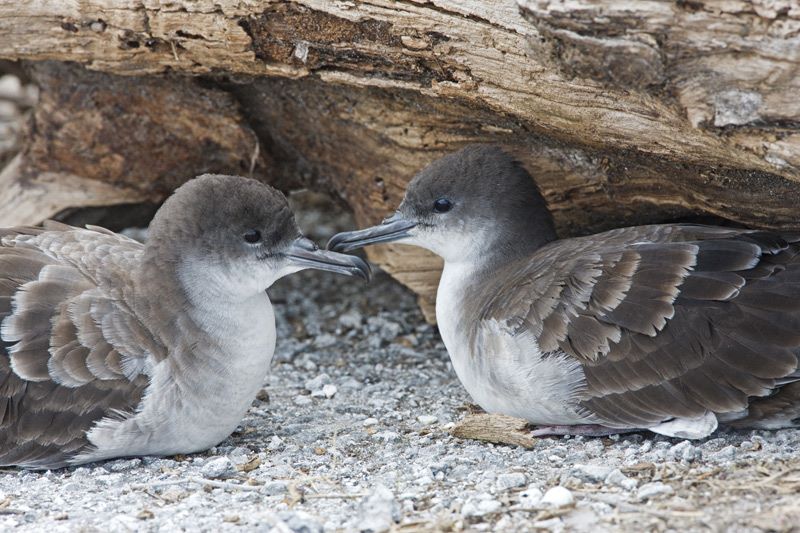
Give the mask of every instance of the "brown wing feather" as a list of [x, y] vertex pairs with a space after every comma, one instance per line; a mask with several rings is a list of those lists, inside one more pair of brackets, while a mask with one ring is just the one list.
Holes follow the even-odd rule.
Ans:
[[580, 360], [585, 372], [586, 392], [580, 406], [593, 420], [614, 427], [647, 427], [677, 417], [697, 417], [709, 411], [728, 414], [729, 420], [747, 416], [749, 404], [769, 412], [767, 399], [796, 379], [800, 349], [800, 236], [688, 225], [665, 225], [616, 230], [594, 237], [559, 241], [540, 250], [534, 259], [511, 266], [513, 283], [489, 288], [495, 295], [479, 314], [480, 318], [504, 319], [512, 336], [526, 329], [535, 334], [542, 352], [562, 351]]
[[[54, 468], [65, 466], [88, 445], [85, 434], [98, 421], [117, 412], [132, 412], [138, 404], [148, 381], [145, 375], [146, 355], [135, 347], [136, 336], [149, 337], [130, 310], [116, 303], [108, 294], [125, 290], [129, 269], [108, 269], [121, 247], [129, 259], [135, 259], [139, 244], [111, 234], [94, 233], [59, 224], [49, 224], [47, 228], [24, 228], [1, 231], [0, 260], [0, 465], [15, 465], [33, 468]], [[153, 357], [163, 357], [163, 349], [152, 339], [145, 350]], [[117, 317], [112, 324], [108, 324], [108, 314]]]

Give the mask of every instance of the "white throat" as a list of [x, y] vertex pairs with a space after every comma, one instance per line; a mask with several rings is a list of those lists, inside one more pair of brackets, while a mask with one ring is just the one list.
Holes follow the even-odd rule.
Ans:
[[[468, 358], [468, 349], [466, 336], [458, 334], [458, 327], [463, 321], [463, 299], [475, 271], [475, 266], [468, 262], [454, 262], [446, 261], [444, 267], [437, 291], [436, 304], [436, 317], [441, 336], [455, 366], [459, 366], [456, 361]], [[460, 369], [456, 368], [457, 374]]]
[[533, 422], [554, 424], [587, 423], [574, 409], [576, 384], [583, 379], [579, 364], [573, 359], [562, 357], [543, 358], [535, 338], [528, 334], [515, 336], [495, 320], [476, 322], [474, 316], [465, 316], [465, 304], [464, 300], [468, 293], [477, 294], [469, 289], [471, 284], [481, 282], [483, 275], [476, 276], [482, 267], [469, 262], [446, 262], [437, 293], [436, 312], [439, 329], [457, 376], [474, 401], [488, 412], [525, 418]]
[[489, 242], [487, 240], [493, 233], [487, 229], [479, 231], [468, 231], [463, 225], [459, 227], [451, 227], [446, 231], [417, 226], [410, 231], [409, 236], [396, 242], [414, 245], [427, 249], [444, 259], [446, 263], [453, 265], [468, 264], [475, 266], [483, 259]]

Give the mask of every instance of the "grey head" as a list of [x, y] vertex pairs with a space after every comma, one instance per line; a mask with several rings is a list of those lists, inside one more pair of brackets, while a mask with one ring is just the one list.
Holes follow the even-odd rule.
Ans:
[[433, 162], [413, 178], [396, 213], [377, 226], [358, 231], [337, 234], [328, 244], [328, 248], [338, 251], [349, 251], [366, 245], [387, 242], [395, 242], [420, 246], [428, 249], [449, 261], [482, 261], [486, 258], [509, 257], [531, 252], [555, 238], [552, 220], [543, 198], [529, 173], [516, 161], [499, 147], [488, 145], [471, 145], [457, 152], [445, 156]]
[[323, 250], [301, 234], [285, 197], [279, 191], [255, 180], [236, 176], [202, 175], [179, 187], [165, 202], [156, 214], [151, 224], [143, 262], [146, 271], [169, 269], [175, 272], [186, 290], [192, 286], [215, 287], [232, 299], [244, 299], [264, 290], [282, 276], [308, 268], [330, 271], [369, 279], [369, 268], [364, 261], [356, 257]]

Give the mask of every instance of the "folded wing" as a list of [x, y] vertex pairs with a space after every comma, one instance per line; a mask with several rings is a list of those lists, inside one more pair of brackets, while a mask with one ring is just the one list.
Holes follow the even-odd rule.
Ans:
[[595, 237], [559, 241], [537, 252], [535, 259], [510, 266], [512, 282], [504, 284], [481, 313], [481, 319], [504, 319], [507, 334], [533, 333], [543, 355], [562, 352], [580, 361], [585, 377], [579, 406], [591, 420], [614, 428], [651, 427], [673, 419], [695, 419], [713, 412], [728, 422], [747, 418], [750, 407], [756, 410], [783, 386], [798, 379], [798, 356], [800, 344], [800, 236], [689, 225], [663, 225], [616, 230]]
[[81, 230], [61, 225], [51, 225], [46, 228], [15, 228], [1, 232], [0, 259], [0, 464], [52, 469], [68, 464], [69, 458], [88, 447], [85, 432], [106, 416], [122, 416], [135, 410], [147, 383], [147, 375], [154, 362], [164, 357], [164, 349], [149, 333], [125, 303], [124, 292], [134, 290], [130, 274], [141, 252], [141, 245], [129, 239], [101, 231]]

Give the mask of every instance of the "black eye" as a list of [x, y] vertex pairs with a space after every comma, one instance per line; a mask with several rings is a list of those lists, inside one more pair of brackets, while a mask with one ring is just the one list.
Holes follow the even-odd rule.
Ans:
[[262, 236], [259, 230], [252, 229], [245, 232], [243, 236], [245, 241], [248, 243], [253, 244], [257, 243], [261, 240]]
[[434, 202], [433, 207], [434, 212], [439, 213], [443, 213], [447, 212], [452, 209], [452, 202], [446, 198], [439, 198]]

